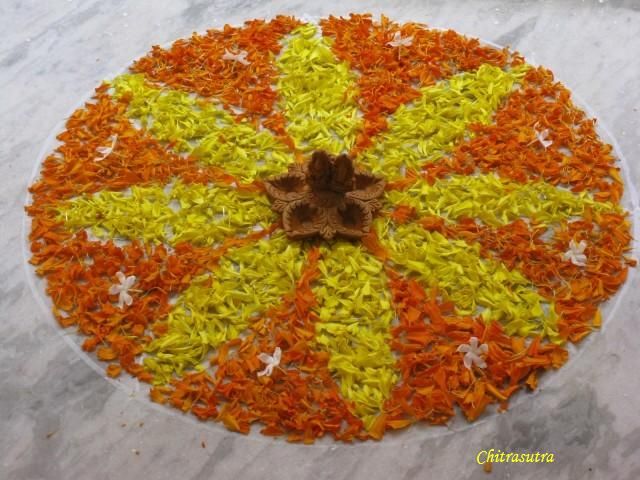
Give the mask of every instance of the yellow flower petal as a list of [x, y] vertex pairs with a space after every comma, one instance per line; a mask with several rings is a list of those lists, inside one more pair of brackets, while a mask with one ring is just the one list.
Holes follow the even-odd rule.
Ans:
[[300, 244], [290, 242], [281, 232], [272, 237], [234, 250], [222, 258], [218, 267], [211, 275], [204, 275], [194, 280], [191, 286], [181, 294], [169, 316], [167, 333], [153, 340], [146, 349], [149, 356], [144, 360], [145, 367], [154, 374], [156, 383], [165, 383], [174, 374], [180, 375], [186, 369], [197, 368], [211, 349], [240, 335], [248, 326], [250, 319], [280, 302], [283, 296], [293, 290], [302, 268], [304, 257]]
[[619, 207], [607, 202], [598, 202], [587, 192], [576, 193], [554, 186], [543, 181], [537, 181], [523, 184], [502, 179], [493, 173], [484, 175], [470, 176], [453, 175], [447, 178], [439, 179], [432, 185], [420, 180], [406, 190], [388, 192], [386, 199], [389, 204], [397, 205], [402, 204], [415, 208], [418, 215], [438, 215], [450, 220], [455, 220], [461, 217], [477, 218], [488, 225], [495, 226], [511, 222], [522, 217], [534, 219], [541, 223], [554, 222], [582, 215], [587, 207], [600, 212], [619, 212]]
[[384, 173], [389, 180], [402, 176], [404, 168], [418, 170], [423, 164], [434, 161], [453, 149], [454, 145], [470, 133], [467, 127], [472, 123], [487, 123], [491, 120], [493, 113], [519, 80], [523, 77], [529, 67], [524, 65], [508, 72], [484, 63], [476, 72], [465, 72], [432, 86], [422, 88], [420, 98], [408, 104], [401, 105], [390, 119], [389, 129], [373, 139], [376, 143], [372, 148], [363, 153], [359, 161], [375, 173]]
[[288, 121], [287, 130], [295, 142], [297, 147], [304, 152], [311, 152], [315, 150], [324, 150], [332, 154], [347, 152], [353, 146], [360, 123], [356, 101], [357, 95], [356, 80], [347, 63], [339, 61], [335, 58], [331, 49], [331, 40], [326, 37], [317, 37], [317, 27], [309, 23], [296, 29], [288, 41], [285, 49], [275, 63], [280, 72], [277, 88], [280, 98], [279, 107], [284, 113]]
[[488, 322], [496, 320], [503, 324], [508, 335], [527, 336], [533, 334], [544, 334], [554, 341], [559, 341], [557, 330], [557, 316], [554, 306], [538, 294], [531, 282], [516, 270], [509, 270], [500, 262], [481, 258], [479, 244], [471, 245], [461, 240], [450, 240], [439, 233], [428, 231], [416, 224], [394, 225], [380, 218], [374, 224], [382, 243], [390, 252], [391, 260], [413, 274], [427, 287], [437, 287], [446, 298], [454, 302], [458, 315], [481, 315]]
[[246, 233], [257, 225], [265, 227], [277, 218], [272, 212], [267, 198], [257, 193], [240, 191], [230, 187], [209, 185], [188, 185], [178, 182], [165, 189], [160, 186], [132, 187], [130, 193], [118, 191], [102, 191], [96, 194], [79, 197], [63, 204], [59, 208], [58, 218], [71, 230], [90, 228], [93, 234], [100, 238], [140, 239], [146, 242], [176, 244], [185, 240], [200, 245], [211, 245], [221, 242], [227, 237]]
[[247, 121], [237, 121], [227, 112], [213, 103], [196, 99], [184, 92], [165, 88], [161, 89], [153, 87], [146, 83], [143, 76], [126, 74], [115, 78], [111, 83], [114, 89], [116, 98], [126, 95], [130, 98], [127, 115], [147, 129], [160, 141], [174, 142], [176, 151], [191, 154], [206, 165], [216, 165], [245, 182], [250, 182], [258, 178], [263, 178], [286, 171], [287, 165], [293, 162], [293, 157], [287, 146], [280, 141], [267, 130], [256, 131], [255, 127]]
[[338, 241], [330, 246], [323, 247], [319, 268], [322, 274], [313, 290], [319, 302], [317, 312], [320, 318], [316, 326], [316, 341], [320, 347], [330, 353], [329, 368], [338, 378], [342, 395], [355, 403], [355, 412], [369, 425], [380, 411], [397, 379], [394, 368], [395, 360], [389, 345], [390, 335], [389, 330], [394, 314], [391, 304], [391, 295], [387, 288], [382, 263], [368, 253], [360, 246], [347, 241]]

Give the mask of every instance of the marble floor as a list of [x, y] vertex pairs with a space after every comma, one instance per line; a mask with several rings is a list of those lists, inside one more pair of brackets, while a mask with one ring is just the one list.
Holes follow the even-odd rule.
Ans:
[[[49, 135], [92, 88], [150, 48], [213, 26], [282, 13], [311, 17], [352, 12], [385, 13], [396, 20], [425, 22], [516, 48], [531, 61], [548, 66], [597, 114], [604, 137], [627, 159], [625, 182], [640, 186], [640, 88], [640, 0], [564, 0], [548, 1], [466, 0], [304, 1], [291, 0], [1, 0], [0, 13], [0, 266], [0, 480], [80, 479], [294, 479], [487, 478], [640, 479], [640, 336], [636, 337], [640, 315], [640, 276], [635, 274], [605, 311], [605, 328], [579, 347], [566, 367], [545, 379], [536, 394], [518, 396], [507, 413], [489, 415], [470, 427], [457, 421], [450, 429], [417, 428], [379, 442], [347, 446], [324, 442], [311, 446], [292, 445], [254, 435], [246, 437], [228, 432], [219, 426], [199, 423], [150, 404], [145, 392], [130, 385], [110, 383], [78, 350], [41, 306], [42, 286], [33, 282], [33, 272], [25, 267], [23, 227], [26, 188]], [[550, 464], [495, 464], [490, 476], [475, 462], [478, 451], [493, 449], [524, 452], [553, 452], [556, 460]], [[633, 198], [628, 194], [624, 203], [631, 208]]]

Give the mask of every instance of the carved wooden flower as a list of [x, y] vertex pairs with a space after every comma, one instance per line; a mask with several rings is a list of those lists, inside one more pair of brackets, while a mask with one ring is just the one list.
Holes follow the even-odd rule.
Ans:
[[323, 151], [315, 151], [308, 163], [292, 165], [287, 173], [269, 178], [265, 182], [265, 188], [272, 202], [273, 210], [282, 214], [283, 225], [288, 238], [299, 239], [308, 238], [318, 235], [328, 240], [338, 235], [353, 239], [362, 237], [369, 232], [373, 216], [380, 208], [379, 198], [384, 190], [385, 182], [382, 178], [355, 168], [351, 159], [345, 154], [333, 156]]

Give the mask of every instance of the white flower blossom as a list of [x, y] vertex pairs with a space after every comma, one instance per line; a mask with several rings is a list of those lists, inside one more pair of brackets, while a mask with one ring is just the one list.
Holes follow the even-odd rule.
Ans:
[[413, 37], [414, 36], [402, 37], [400, 31], [396, 31], [391, 41], [387, 42], [387, 45], [394, 47], [408, 46], [412, 45]]
[[553, 143], [553, 141], [548, 139], [549, 131], [548, 129], [545, 129], [539, 132], [535, 129], [536, 137], [537, 141], [546, 149], [547, 148]]
[[460, 345], [457, 350], [459, 352], [465, 353], [463, 361], [466, 368], [471, 369], [474, 363], [481, 368], [485, 368], [488, 366], [482, 356], [488, 352], [488, 345], [484, 344], [478, 345], [478, 337], [471, 337], [469, 343]]
[[262, 362], [266, 364], [266, 367], [261, 371], [257, 373], [258, 377], [265, 375], [270, 376], [272, 373], [274, 368], [279, 366], [281, 359], [281, 351], [280, 347], [276, 347], [273, 356], [269, 355], [265, 353], [260, 353], [257, 358]]
[[248, 51], [241, 50], [236, 54], [233, 53], [225, 49], [225, 53], [222, 57], [223, 60], [228, 60], [238, 62], [244, 65], [248, 65], [251, 63], [247, 59]]
[[109, 294], [114, 295], [119, 295], [118, 306], [121, 310], [125, 304], [128, 306], [132, 305], [133, 299], [128, 290], [133, 286], [136, 281], [136, 276], [130, 276], [126, 277], [121, 271], [117, 271], [116, 275], [120, 284], [112, 284], [109, 290]]
[[579, 242], [575, 242], [575, 240], [571, 238], [569, 245], [569, 249], [563, 254], [562, 259], [566, 261], [569, 261], [575, 265], [583, 267], [586, 266], [587, 258], [586, 254], [584, 252], [587, 246], [587, 242], [583, 240]]
[[100, 157], [96, 157], [95, 161], [101, 161], [108, 157], [113, 151], [117, 142], [118, 136], [116, 135], [112, 135], [108, 138], [111, 140], [111, 145], [107, 147], [103, 146], [97, 147], [96, 152], [100, 154]]

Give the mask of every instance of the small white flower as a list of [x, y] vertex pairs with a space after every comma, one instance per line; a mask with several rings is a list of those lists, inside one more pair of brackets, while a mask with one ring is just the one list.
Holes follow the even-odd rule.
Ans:
[[121, 310], [125, 304], [128, 306], [132, 305], [133, 299], [127, 291], [136, 283], [136, 276], [130, 276], [126, 277], [122, 272], [118, 271], [116, 275], [120, 283], [111, 285], [109, 290], [109, 294], [114, 295], [119, 294], [118, 306]]
[[108, 157], [113, 151], [115, 147], [118, 137], [117, 135], [112, 135], [108, 138], [111, 140], [111, 145], [108, 147], [101, 146], [97, 148], [96, 147], [96, 152], [100, 154], [101, 156], [100, 157], [96, 157], [95, 161], [100, 161]]
[[387, 42], [387, 45], [394, 47], [408, 46], [412, 45], [413, 37], [414, 36], [402, 37], [400, 31], [396, 31], [391, 41]]
[[238, 62], [244, 65], [248, 65], [251, 63], [247, 59], [248, 51], [241, 50], [236, 54], [233, 53], [225, 49], [225, 53], [222, 57], [223, 60], [228, 60]]
[[274, 368], [279, 366], [281, 358], [281, 351], [280, 347], [276, 347], [273, 356], [269, 355], [265, 353], [260, 353], [257, 358], [262, 362], [266, 364], [266, 367], [261, 371], [257, 373], [258, 377], [265, 375], [270, 376], [272, 373]]
[[537, 141], [546, 149], [547, 148], [553, 143], [553, 141], [548, 139], [549, 131], [548, 129], [545, 129], [539, 132], [535, 129], [536, 137]]
[[486, 368], [487, 365], [482, 356], [488, 352], [488, 345], [484, 344], [478, 345], [478, 337], [471, 337], [469, 343], [460, 345], [457, 350], [459, 352], [465, 353], [463, 361], [466, 368], [471, 369], [474, 363], [481, 368]]
[[575, 265], [583, 267], [586, 266], [587, 258], [586, 254], [584, 252], [587, 246], [587, 242], [583, 240], [579, 242], [575, 242], [575, 240], [571, 238], [569, 245], [569, 249], [563, 254], [562, 259], [566, 261], [570, 261]]

